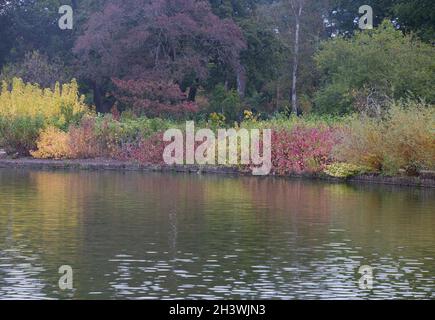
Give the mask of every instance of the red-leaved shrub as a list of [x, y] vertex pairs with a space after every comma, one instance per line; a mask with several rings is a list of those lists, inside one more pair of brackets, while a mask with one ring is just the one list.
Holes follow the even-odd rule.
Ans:
[[163, 133], [157, 133], [149, 137], [141, 139], [137, 142], [131, 143], [126, 143], [121, 146], [119, 153], [119, 159], [125, 161], [133, 161], [142, 164], [155, 164], [160, 165], [164, 164], [163, 155], [166, 144], [163, 140]]
[[272, 169], [275, 174], [282, 175], [293, 173], [318, 172], [322, 171], [327, 164], [331, 163], [332, 159], [332, 149], [338, 142], [334, 129], [326, 127], [314, 128], [310, 128], [298, 126], [289, 131], [285, 130], [273, 131], [272, 136]]
[[[272, 172], [278, 175], [282, 175], [294, 173], [310, 173], [322, 171], [328, 164], [332, 163], [332, 149], [338, 143], [338, 139], [335, 130], [327, 127], [314, 128], [310, 128], [299, 126], [289, 131], [285, 130], [275, 131], [272, 132]], [[163, 157], [164, 148], [168, 144], [163, 141], [163, 133], [157, 133], [150, 137], [134, 143], [126, 143], [121, 147], [119, 155], [120, 160], [137, 162], [143, 164], [164, 164]], [[241, 168], [246, 170], [252, 166], [246, 165]], [[197, 142], [194, 149], [200, 144]], [[261, 151], [262, 146], [260, 142]]]
[[71, 157], [77, 159], [93, 158], [101, 156], [103, 152], [101, 145], [95, 133], [95, 125], [96, 127], [95, 119], [91, 117], [84, 117], [81, 122], [79, 126], [71, 126], [69, 129], [69, 137], [70, 141]]

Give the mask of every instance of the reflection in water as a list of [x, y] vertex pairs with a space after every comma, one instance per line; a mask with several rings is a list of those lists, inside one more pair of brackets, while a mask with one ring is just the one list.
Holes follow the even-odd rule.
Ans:
[[[162, 299], [185, 298], [275, 299], [378, 298], [435, 298], [435, 191], [375, 186], [352, 186], [268, 178], [241, 178], [210, 176], [105, 172], [56, 172], [0, 170], [0, 298], [121, 298]], [[374, 267], [374, 288], [370, 292], [358, 289], [358, 269], [362, 264]], [[58, 287], [60, 265], [71, 265], [74, 271], [74, 291], [64, 293]]]

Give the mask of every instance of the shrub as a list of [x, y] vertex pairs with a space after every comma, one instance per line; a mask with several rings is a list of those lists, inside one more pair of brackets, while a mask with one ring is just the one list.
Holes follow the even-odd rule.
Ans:
[[337, 127], [341, 125], [349, 120], [349, 116], [324, 115], [314, 114], [305, 115], [302, 117], [298, 117], [294, 115], [289, 116], [284, 113], [279, 113], [270, 119], [266, 120], [258, 120], [255, 122], [250, 121], [246, 121], [242, 122], [240, 126], [244, 128], [273, 129], [278, 130], [285, 130], [290, 131], [297, 127], [315, 128], [320, 127]]
[[63, 84], [62, 89], [57, 82], [54, 89], [42, 89], [36, 84], [25, 83], [20, 79], [14, 78], [10, 87], [5, 81], [3, 81], [0, 95], [0, 119], [1, 117], [0, 139], [1, 143], [10, 153], [17, 152], [21, 155], [28, 155], [30, 150], [34, 150], [36, 146], [36, 141], [39, 135], [39, 131], [47, 126], [54, 126], [66, 130], [70, 124], [77, 123], [85, 113], [89, 112], [89, 110], [83, 101], [84, 97], [79, 97], [77, 84], [75, 80], [68, 84]]
[[363, 166], [359, 166], [354, 164], [344, 163], [334, 163], [327, 166], [326, 167], [324, 171], [327, 175], [338, 178], [348, 178], [353, 176], [371, 172], [372, 170], [369, 168]]
[[218, 85], [214, 90], [210, 100], [209, 113], [218, 113], [223, 115], [228, 123], [232, 123], [232, 122], [240, 119], [242, 112], [242, 103], [239, 95], [237, 91], [233, 89], [227, 91], [223, 85]]
[[209, 115], [208, 125], [212, 128], [216, 129], [221, 128], [223, 128], [225, 125], [226, 118], [224, 114], [214, 112]]
[[96, 122], [95, 118], [91, 117], [84, 117], [81, 122], [79, 126], [71, 126], [69, 130], [70, 147], [71, 153], [71, 157], [76, 158], [94, 158], [100, 156], [102, 152], [101, 142], [99, 141], [95, 131]]
[[252, 111], [248, 110], [244, 110], [243, 114], [244, 116], [243, 121], [245, 122], [249, 122], [254, 124], [257, 123], [258, 119], [258, 115], [255, 115]]
[[68, 134], [54, 127], [49, 127], [42, 131], [37, 141], [37, 151], [30, 151], [31, 155], [35, 158], [44, 159], [65, 159], [71, 157], [70, 138]]
[[36, 141], [39, 135], [40, 130], [44, 128], [44, 119], [40, 116], [33, 117], [29, 116], [0, 116], [0, 144], [8, 154], [17, 153], [21, 156], [25, 156], [29, 155], [29, 151], [36, 149]]
[[435, 110], [434, 106], [429, 106], [419, 103], [408, 101], [409, 102], [394, 105], [390, 110], [389, 117], [385, 123], [385, 133], [383, 143], [385, 150], [384, 160], [388, 160], [388, 164], [384, 163], [384, 170], [394, 172], [397, 168], [404, 169], [411, 174], [417, 172], [422, 169], [435, 169]]
[[95, 125], [95, 133], [103, 151], [106, 156], [116, 157], [121, 147], [127, 144], [134, 144], [143, 139], [149, 138], [158, 132], [174, 127], [176, 124], [170, 121], [158, 118], [149, 119], [144, 117], [131, 119], [127, 118], [121, 118], [119, 122], [115, 120], [109, 115], [97, 118]]
[[333, 147], [337, 142], [334, 130], [328, 127], [311, 128], [307, 127], [298, 126], [289, 131], [286, 130], [274, 131], [272, 135], [272, 162], [273, 170], [276, 174], [283, 175], [291, 173], [314, 172], [322, 171], [326, 165], [332, 161], [331, 156]]
[[126, 161], [132, 161], [137, 162], [141, 164], [164, 164], [163, 157], [163, 153], [166, 145], [163, 139], [163, 133], [157, 133], [147, 138], [143, 138], [134, 143], [127, 143], [121, 146], [119, 155], [119, 159]]
[[341, 161], [369, 167], [387, 174], [396, 174], [401, 168], [413, 173], [424, 168], [435, 169], [435, 137], [434, 133], [435, 121], [435, 112], [433, 106], [408, 101], [408, 102], [393, 105], [384, 119], [376, 119], [365, 117], [355, 118], [344, 129], [341, 133], [343, 139], [334, 152], [336, 157]]
[[94, 158], [96, 157], [129, 158], [130, 150], [135, 149], [135, 153], [139, 152], [137, 148], [147, 143], [148, 139], [161, 131], [175, 126], [175, 124], [167, 120], [156, 118], [152, 119], [144, 118], [125, 118], [121, 117], [118, 122], [112, 115], [104, 115], [106, 116], [90, 117], [86, 116], [81, 121], [79, 125], [71, 126], [69, 130], [72, 154], [73, 158]]
[[355, 118], [339, 132], [342, 139], [342, 143], [334, 148], [334, 154], [337, 160], [350, 163], [369, 167], [377, 171], [382, 170], [384, 152], [382, 144], [383, 142], [383, 133], [381, 130], [381, 121], [376, 119], [365, 117], [360, 118]]
[[74, 80], [69, 83], [61, 86], [57, 82], [53, 90], [47, 88], [45, 89], [40, 88], [38, 84], [25, 83], [20, 79], [14, 77], [10, 91], [9, 86], [6, 82], [2, 82], [2, 90], [0, 94], [0, 116], [13, 117], [21, 116], [36, 117], [43, 117], [46, 124], [55, 126], [65, 129], [72, 123], [76, 123], [85, 114], [90, 112], [88, 108], [84, 103], [84, 97], [79, 95], [77, 82]]

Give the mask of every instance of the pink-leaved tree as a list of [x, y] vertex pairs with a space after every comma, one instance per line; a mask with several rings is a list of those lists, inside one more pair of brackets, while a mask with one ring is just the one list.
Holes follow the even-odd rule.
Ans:
[[[198, 83], [208, 78], [209, 63], [213, 63], [236, 71], [240, 69], [239, 54], [246, 46], [241, 30], [231, 19], [221, 19], [212, 13], [209, 3], [203, 0], [125, 0], [121, 1], [107, 1], [102, 10], [94, 13], [89, 17], [82, 35], [77, 38], [74, 50], [80, 61], [82, 76], [93, 84], [95, 102], [99, 111], [106, 111], [102, 106], [102, 98], [107, 88], [114, 87], [115, 95], [120, 103], [131, 103], [134, 109], [148, 115], [161, 115], [172, 111], [176, 113], [195, 110], [193, 104]], [[184, 89], [189, 92], [182, 93], [179, 87], [187, 78], [192, 79]], [[185, 109], [175, 112], [178, 108]]]

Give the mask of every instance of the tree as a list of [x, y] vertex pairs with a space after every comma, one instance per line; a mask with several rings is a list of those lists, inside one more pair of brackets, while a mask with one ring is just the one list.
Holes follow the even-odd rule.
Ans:
[[[264, 15], [268, 17], [270, 24], [274, 26], [274, 29], [281, 41], [284, 45], [286, 53], [285, 58], [288, 62], [281, 66], [282, 73], [281, 78], [278, 84], [278, 88], [284, 87], [289, 94], [287, 100], [291, 106], [291, 112], [295, 114], [300, 114], [302, 110], [299, 99], [298, 92], [306, 94], [311, 94], [316, 81], [316, 75], [312, 56], [322, 38], [326, 36], [323, 17], [327, 11], [326, 1], [303, 0], [281, 0], [272, 4], [272, 6], [264, 6]], [[303, 81], [300, 81], [303, 74]]]
[[357, 21], [359, 16], [358, 9], [362, 4], [368, 5], [373, 8], [374, 18], [374, 27], [380, 25], [385, 18], [395, 22], [396, 27], [407, 32], [412, 31], [418, 34], [424, 41], [432, 41], [435, 37], [435, 2], [431, 0], [367, 0], [363, 3], [355, 0], [332, 0], [331, 3], [329, 13], [327, 17], [331, 33], [351, 36], [358, 27]]
[[264, 2], [269, 2], [266, 0], [209, 0], [213, 11], [215, 14], [222, 18], [230, 18], [230, 17], [235, 19], [239, 18], [243, 19], [251, 17], [256, 8], [258, 4]]
[[25, 82], [38, 84], [44, 88], [54, 88], [57, 81], [62, 84], [71, 82], [71, 77], [66, 66], [64, 64], [60, 59], [51, 59], [45, 55], [41, 54], [37, 51], [27, 52], [23, 60], [17, 63], [4, 66], [0, 74], [0, 80], [10, 81], [14, 78], [20, 78]]
[[255, 16], [242, 20], [239, 24], [243, 31], [247, 44], [247, 48], [241, 52], [241, 64], [245, 69], [246, 73], [245, 86], [246, 100], [250, 106], [258, 110], [271, 111], [277, 106], [271, 104], [276, 94], [276, 90], [274, 89], [272, 84], [278, 79], [286, 58], [285, 51], [285, 45], [275, 30], [275, 25], [268, 23], [258, 12]]
[[393, 17], [397, 17], [400, 28], [406, 31], [413, 31], [422, 39], [426, 41], [434, 41], [435, 37], [435, 2], [431, 0], [399, 0], [393, 5], [392, 9]]
[[70, 50], [73, 43], [73, 32], [59, 29], [58, 22], [60, 16], [58, 12], [60, 6], [64, 4], [72, 4], [68, 1], [52, 0], [21, 0], [19, 1], [4, 1], [0, 2], [0, 68], [2, 63], [9, 62], [16, 62], [22, 60], [27, 52], [38, 50], [41, 54], [45, 54], [51, 58], [55, 56], [60, 57], [65, 61], [71, 58]]
[[330, 33], [334, 35], [338, 35], [353, 36], [354, 31], [358, 29], [358, 20], [360, 16], [359, 11], [359, 7], [363, 5], [368, 5], [372, 7], [374, 16], [373, 21], [375, 27], [379, 25], [383, 20], [391, 16], [391, 7], [396, 0], [367, 0], [363, 2], [356, 0], [331, 0], [328, 15], [326, 16], [328, 23]]
[[325, 42], [315, 58], [323, 78], [323, 85], [316, 95], [316, 108], [319, 112], [341, 114], [355, 111], [356, 107], [360, 109], [371, 108], [370, 112], [379, 115], [388, 100], [417, 97], [425, 100], [429, 103], [435, 103], [435, 94], [432, 88], [435, 81], [435, 48], [429, 44], [424, 43], [410, 35], [405, 35], [386, 19], [377, 29], [357, 32], [353, 38], [339, 37]]
[[0, 45], [0, 68], [1, 68], [6, 59], [9, 52], [13, 44], [13, 38], [8, 35], [9, 31], [9, 27], [12, 23], [11, 16], [9, 8], [10, 3], [5, 0], [0, 0], [0, 40], [1, 38]]
[[154, 80], [122, 80], [114, 78], [113, 81], [117, 89], [115, 95], [118, 101], [125, 105], [130, 106], [136, 115], [140, 116], [174, 118], [185, 117], [198, 111], [196, 104], [188, 100], [186, 96], [180, 89], [180, 87], [172, 82], [166, 82], [162, 80], [158, 81]]
[[[141, 80], [180, 84], [188, 78], [189, 95], [193, 101], [198, 82], [208, 78], [210, 63], [234, 70], [239, 68], [240, 51], [246, 46], [241, 31], [234, 22], [228, 19], [221, 19], [212, 13], [210, 6], [206, 1], [184, 0], [127, 0], [122, 2], [116, 1], [108, 1], [101, 12], [94, 12], [87, 21], [84, 33], [77, 39], [74, 49], [82, 64], [82, 75], [94, 83], [94, 93], [112, 78], [134, 81]], [[102, 111], [100, 102], [96, 101], [97, 107]]]
[[303, 12], [305, 4], [305, 0], [289, 0], [295, 22], [295, 32], [293, 57], [292, 76], [292, 83], [291, 98], [292, 110], [293, 114], [298, 114], [297, 95], [297, 79], [299, 62], [300, 30], [302, 12]]
[[219, 16], [223, 18], [233, 18], [242, 31], [247, 44], [240, 54], [240, 63], [235, 75], [232, 70], [225, 69], [220, 66], [212, 65], [210, 78], [203, 86], [209, 91], [213, 91], [222, 85], [229, 91], [236, 89], [239, 95], [250, 107], [259, 111], [270, 111], [273, 109], [272, 100], [274, 99], [275, 91], [270, 84], [278, 78], [284, 57], [283, 53], [285, 48], [280, 38], [275, 30], [276, 25], [264, 18], [262, 7], [258, 5], [266, 1], [260, 0], [233, 0], [229, 1], [221, 0], [211, 0], [213, 10]]

